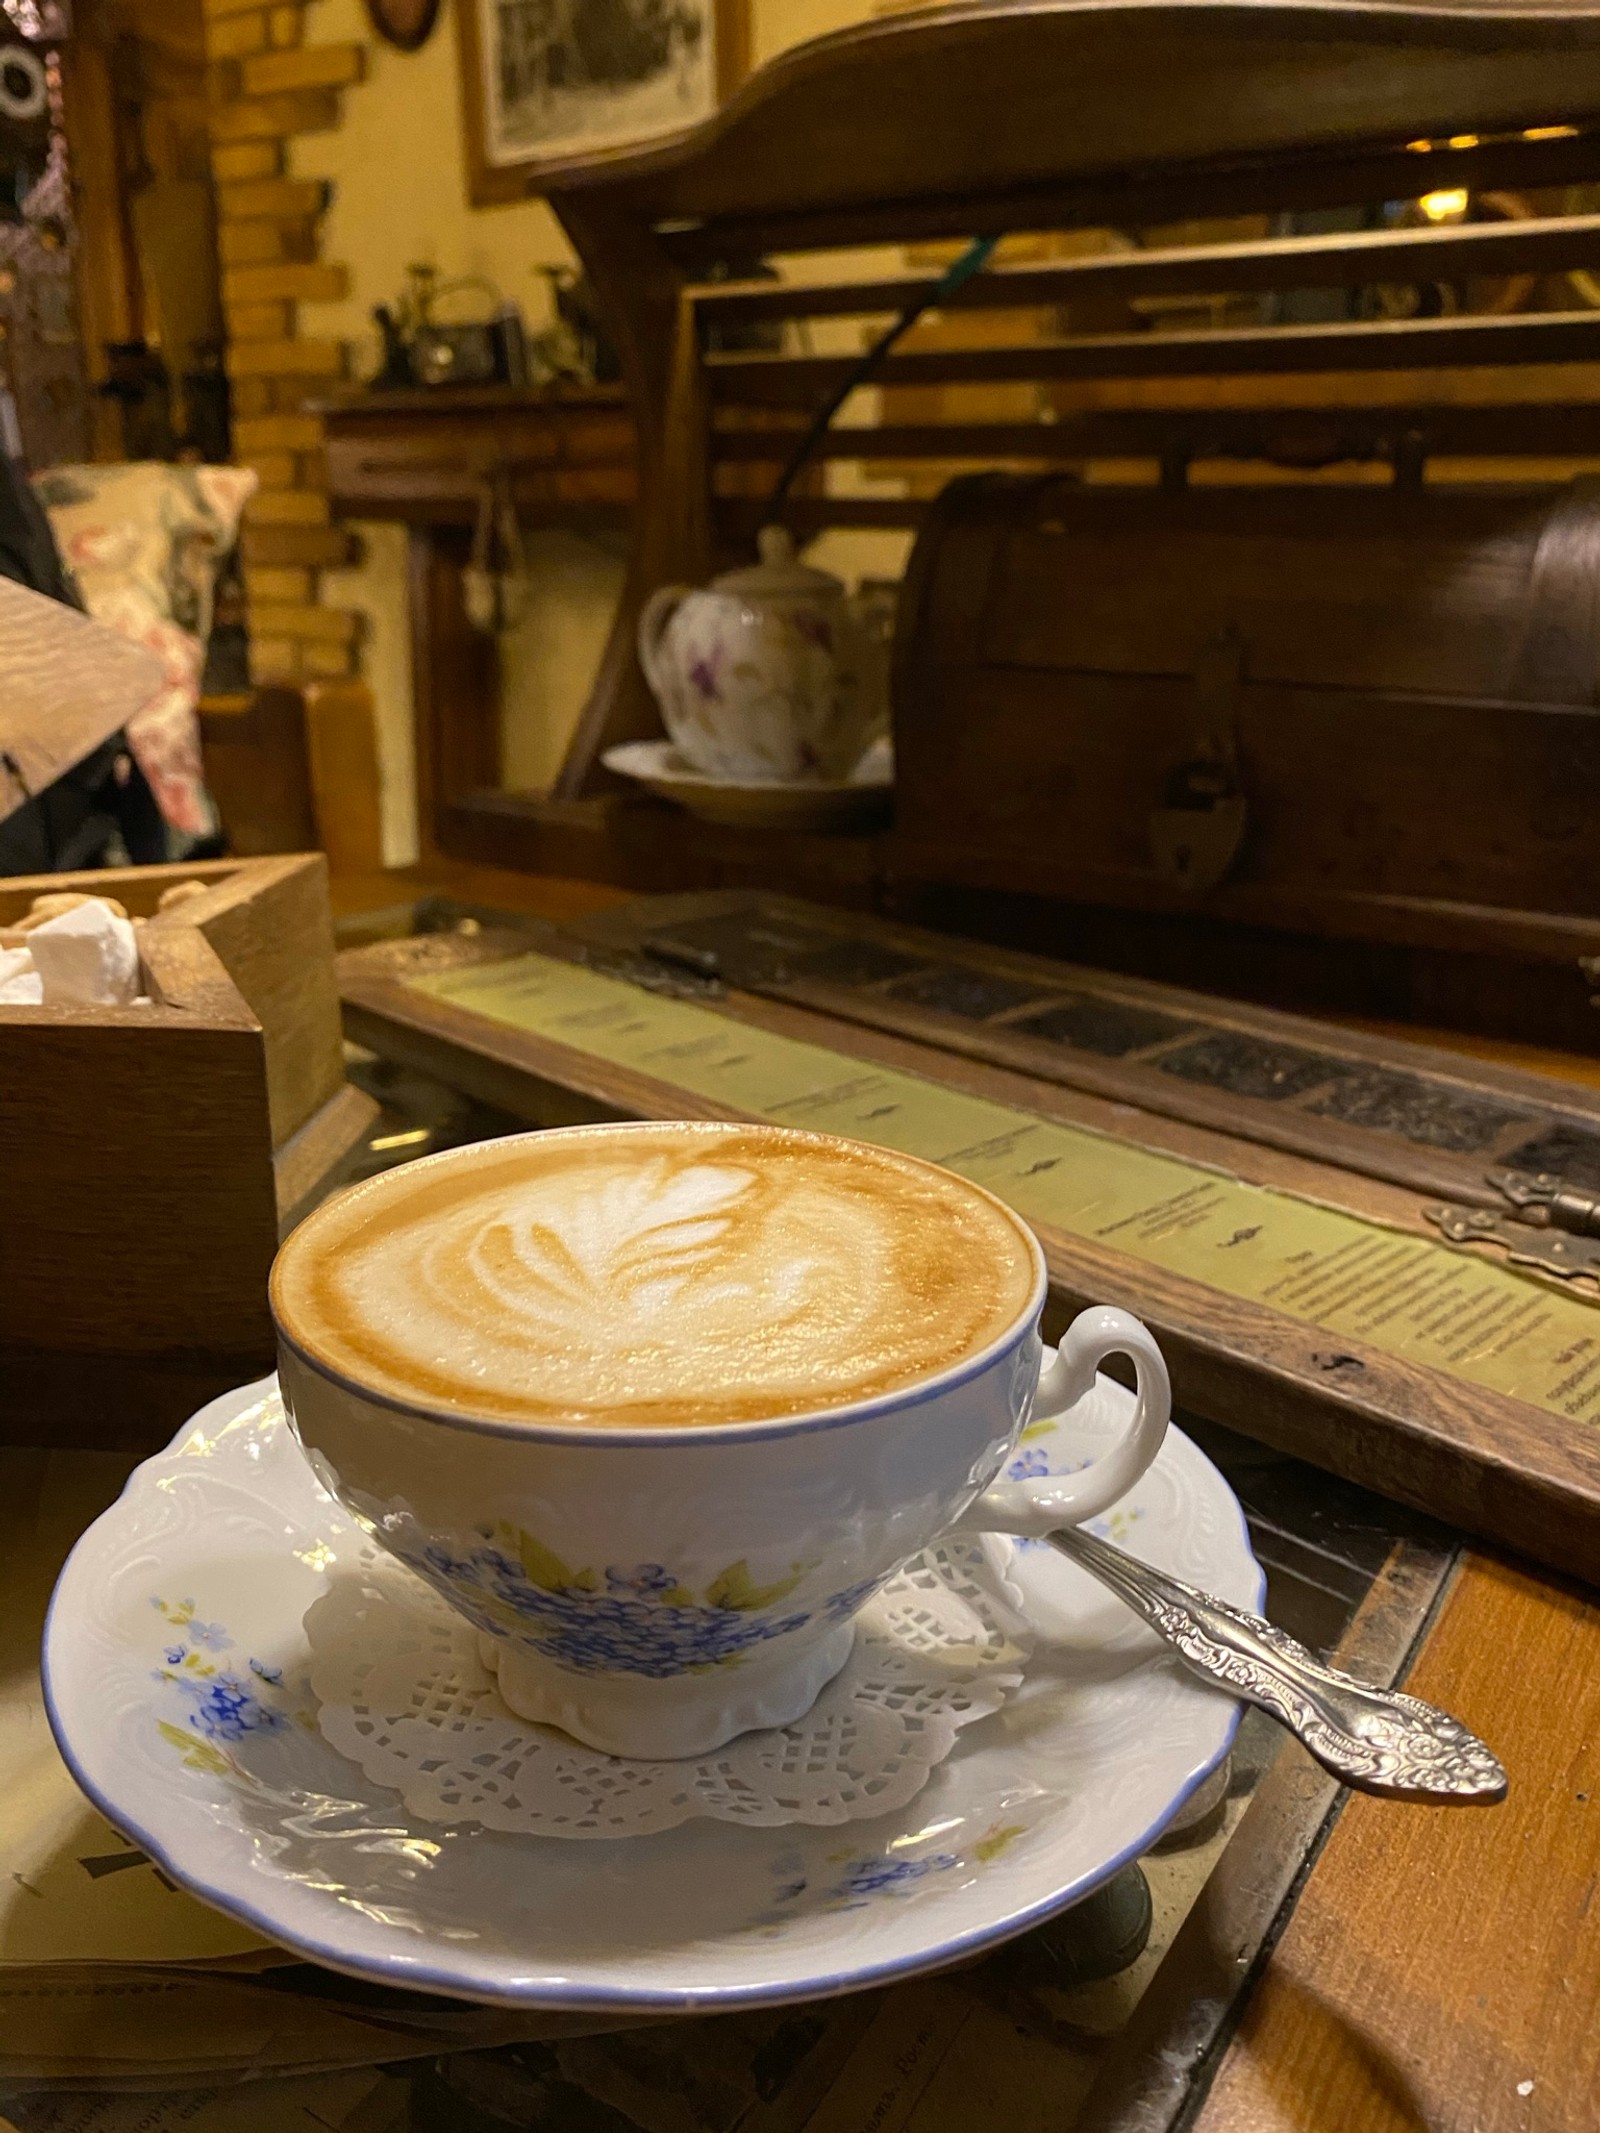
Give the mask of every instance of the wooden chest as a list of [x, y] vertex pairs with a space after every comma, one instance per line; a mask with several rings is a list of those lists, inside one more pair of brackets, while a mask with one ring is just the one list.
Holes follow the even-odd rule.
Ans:
[[1596, 1031], [1582, 959], [1600, 951], [1600, 487], [1457, 490], [1376, 486], [1124, 489], [992, 474], [953, 482], [919, 537], [900, 620], [895, 689], [898, 863], [921, 880], [1070, 900], [1076, 908], [1052, 945], [1097, 960], [1300, 1003], [1413, 1015], [1587, 1047]]

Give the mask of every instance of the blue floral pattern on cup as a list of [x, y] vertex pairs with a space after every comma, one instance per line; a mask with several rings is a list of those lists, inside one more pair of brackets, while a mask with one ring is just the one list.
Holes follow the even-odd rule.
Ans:
[[451, 1546], [423, 1540], [402, 1514], [390, 1513], [382, 1519], [385, 1543], [481, 1629], [495, 1637], [511, 1637], [555, 1664], [577, 1673], [624, 1673], [658, 1680], [735, 1663], [761, 1644], [811, 1626], [841, 1623], [856, 1612], [883, 1579], [867, 1579], [810, 1606], [783, 1608], [811, 1566], [795, 1563], [787, 1577], [758, 1585], [743, 1559], [727, 1565], [699, 1591], [658, 1561], [574, 1569], [535, 1536], [503, 1524], [482, 1528], [472, 1541]]

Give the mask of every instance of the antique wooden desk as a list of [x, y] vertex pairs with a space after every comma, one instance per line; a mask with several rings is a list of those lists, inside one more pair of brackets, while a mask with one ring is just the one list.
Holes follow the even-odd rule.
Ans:
[[[1178, 2125], [1208, 2133], [1499, 2133], [1499, 2128], [1588, 2133], [1600, 2090], [1600, 1934], [1592, 1920], [1600, 1847], [1600, 1613], [1593, 1591], [1424, 1525], [1382, 1544], [1386, 1567], [1349, 1616], [1325, 1624], [1349, 1666], [1396, 1678], [1456, 1710], [1504, 1753], [1513, 1782], [1508, 1803], [1482, 1815], [1338, 1799], [1296, 1748], [1278, 1753], [1125, 2030], [1110, 2047], [1071, 2117], [1058, 2095], [1045, 2124], [1146, 2133]], [[496, 912], [580, 925], [619, 902], [608, 888], [445, 863], [343, 888], [347, 939], [371, 942], [424, 926], [488, 925]], [[980, 2096], [1010, 2096], [1000, 2078], [971, 2091], [978, 2034], [964, 2007], [933, 1984], [909, 1987], [939, 2040], [917, 2046], [881, 2102], [886, 2122], [926, 2133], [989, 2125]], [[345, 957], [352, 1034], [382, 1048], [395, 1087], [431, 1067], [484, 1100], [511, 1103], [456, 1130], [505, 1129], [540, 1113], [522, 1094], [546, 1055], [507, 1039], [501, 1069], [462, 1061], [373, 1018], [355, 950]], [[1313, 1543], [1272, 1497], [1272, 1463], [1258, 1470], [1242, 1441], [1207, 1437], [1246, 1498], [1281, 1609], [1338, 1586], [1340, 1542]], [[1594, 1061], [1519, 1051], [1519, 1064], [1578, 1086], [1597, 1083]], [[1502, 1059], [1516, 1048], [1450, 1039]], [[822, 2115], [828, 2133], [869, 2122]], [[1340, 1485], [1323, 1483], [1333, 1518]]]

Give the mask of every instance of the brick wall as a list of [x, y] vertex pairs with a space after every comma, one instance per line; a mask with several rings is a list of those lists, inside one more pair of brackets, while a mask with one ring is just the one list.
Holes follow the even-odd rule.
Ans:
[[346, 294], [346, 270], [320, 256], [325, 187], [286, 175], [286, 144], [293, 136], [338, 126], [341, 89], [362, 78], [364, 52], [358, 44], [307, 46], [301, 4], [263, 4], [263, 0], [203, 0], [211, 78], [211, 134], [237, 459], [257, 472], [261, 485], [246, 514], [243, 547], [255, 679], [288, 680], [345, 676], [357, 668], [359, 616], [319, 604], [320, 572], [351, 560], [349, 537], [330, 520], [319, 419], [303, 411], [305, 401], [338, 386], [348, 373], [345, 345], [301, 336], [298, 309], [303, 302], [337, 300]]

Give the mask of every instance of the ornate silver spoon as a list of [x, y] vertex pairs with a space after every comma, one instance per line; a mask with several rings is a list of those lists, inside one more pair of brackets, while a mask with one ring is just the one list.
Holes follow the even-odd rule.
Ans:
[[1352, 1788], [1383, 1797], [1451, 1804], [1492, 1804], [1506, 1796], [1507, 1772], [1487, 1746], [1450, 1715], [1414, 1697], [1371, 1687], [1324, 1664], [1289, 1635], [1266, 1620], [1191, 1588], [1074, 1526], [1051, 1532], [1049, 1542], [1106, 1586], [1175, 1649], [1191, 1670], [1266, 1711], [1289, 1731], [1328, 1772]]

